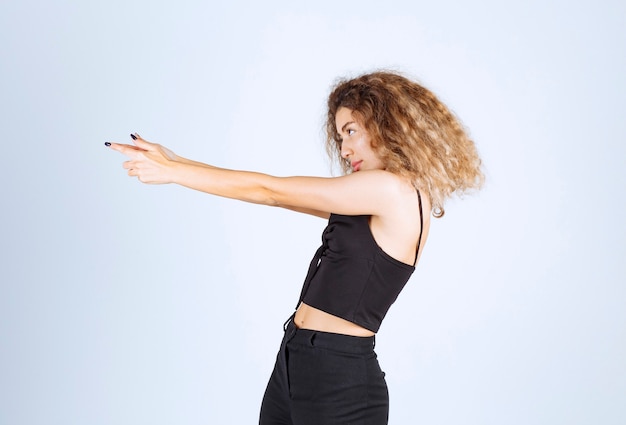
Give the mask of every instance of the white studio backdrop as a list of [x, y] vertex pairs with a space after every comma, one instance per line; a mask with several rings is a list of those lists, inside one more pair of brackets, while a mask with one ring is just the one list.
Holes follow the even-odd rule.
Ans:
[[277, 175], [330, 175], [321, 133], [326, 95], [335, 79], [385, 67], [407, 73], [435, 91], [467, 124], [483, 158], [488, 179], [484, 191], [449, 203], [445, 218], [434, 221], [420, 264], [377, 336], [377, 351], [392, 394], [390, 424], [568, 424], [622, 425], [626, 420], [626, 312], [625, 145], [626, 5], [617, 1], [496, 2], [320, 1], [314, 3], [234, 1], [230, 2], [66, 1], [4, 2], [0, 7], [0, 128], [3, 146], [0, 281], [0, 424], [145, 424], [256, 423], [261, 399], [281, 336], [283, 323], [295, 305], [310, 258], [320, 242], [324, 221], [286, 211], [215, 198], [175, 186], [145, 186], [125, 176], [122, 156], [103, 147], [105, 141], [128, 142], [132, 131], [186, 156], [223, 167], [255, 170]]

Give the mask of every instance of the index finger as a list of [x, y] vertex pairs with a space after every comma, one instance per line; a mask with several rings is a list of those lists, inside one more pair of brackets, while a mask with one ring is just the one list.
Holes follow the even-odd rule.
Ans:
[[146, 152], [146, 150], [134, 145], [122, 144], [110, 142], [106, 142], [105, 145], [131, 158], [135, 159], [136, 153], [141, 152]]

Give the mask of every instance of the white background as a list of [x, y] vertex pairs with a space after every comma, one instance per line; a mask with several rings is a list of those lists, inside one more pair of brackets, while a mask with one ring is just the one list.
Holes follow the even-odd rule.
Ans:
[[187, 0], [172, 2], [138, 0], [74, 1], [4, 1], [0, 7], [0, 109], [2, 201], [0, 228], [0, 424], [249, 424], [257, 422], [258, 408], [281, 336], [283, 321], [292, 313], [309, 260], [319, 244], [324, 221], [286, 211], [215, 198], [175, 186], [145, 186], [125, 175], [122, 156], [103, 147], [105, 141], [129, 142], [131, 131], [168, 146], [181, 155], [220, 166], [260, 171], [278, 175], [330, 175], [321, 136], [326, 95], [334, 79], [380, 68], [396, 69], [418, 79], [440, 96], [467, 124], [483, 158], [488, 180], [483, 192], [448, 203], [446, 217], [435, 221], [419, 267], [380, 330], [376, 346], [392, 394], [390, 424], [551, 424], [626, 424], [626, 227], [624, 222], [626, 167], [626, 5], [620, 1], [415, 1], [213, 2]]

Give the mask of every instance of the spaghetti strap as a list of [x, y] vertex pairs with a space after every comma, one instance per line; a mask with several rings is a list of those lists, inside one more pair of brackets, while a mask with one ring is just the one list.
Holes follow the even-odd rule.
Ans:
[[415, 188], [418, 196], [419, 209], [420, 217], [420, 233], [417, 246], [415, 258], [413, 266], [414, 265], [415, 266], [417, 262], [419, 255], [419, 251], [421, 243], [421, 241], [423, 233], [423, 212], [421, 196], [419, 189]]

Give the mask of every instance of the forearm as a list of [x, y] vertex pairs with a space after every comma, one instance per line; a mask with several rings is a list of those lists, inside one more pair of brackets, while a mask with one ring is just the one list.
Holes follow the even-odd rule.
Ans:
[[208, 164], [196, 161], [176, 155], [175, 161], [180, 162], [186, 164], [198, 166], [208, 168], [218, 168]]
[[170, 181], [189, 188], [214, 195], [248, 202], [273, 206], [280, 206], [272, 195], [272, 182], [279, 178], [255, 172], [231, 170], [216, 167], [206, 164], [180, 158], [170, 164]]
[[[177, 157], [176, 161], [187, 165], [214, 170], [214, 172], [204, 176], [192, 176], [202, 170], [189, 169], [185, 171], [179, 170], [176, 174], [180, 176], [175, 182], [184, 186], [216, 195], [264, 205], [277, 206], [294, 211], [316, 216], [326, 219], [331, 215], [325, 211], [307, 208], [296, 207], [279, 203], [272, 195], [273, 190], [266, 186], [272, 182], [276, 183], [279, 178], [259, 173], [223, 169], [181, 157]], [[221, 176], [222, 185], [206, 184], [212, 179], [219, 181]], [[235, 179], [230, 184], [226, 183], [229, 179]], [[244, 186], [234, 185], [237, 181]]]

